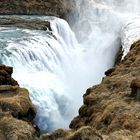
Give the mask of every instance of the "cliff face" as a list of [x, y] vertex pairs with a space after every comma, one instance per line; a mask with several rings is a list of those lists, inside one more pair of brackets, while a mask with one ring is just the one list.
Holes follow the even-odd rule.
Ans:
[[83, 97], [83, 104], [79, 110], [79, 115], [73, 119], [70, 125], [71, 130], [69, 131], [62, 130], [58, 130], [51, 134], [43, 135], [42, 138], [44, 140], [48, 140], [52, 138], [58, 139], [62, 138], [65, 140], [93, 140], [97, 138], [107, 140], [122, 140], [126, 139], [131, 140], [133, 139], [138, 140], [140, 139], [140, 85], [140, 40], [132, 45], [130, 51], [123, 61], [118, 64], [113, 68], [105, 72], [106, 76], [102, 80], [101, 84], [92, 87], [87, 90]]
[[0, 0], [0, 14], [26, 14], [43, 15], [48, 15], [62, 17], [64, 18], [66, 15], [68, 13], [72, 11], [74, 6], [73, 0]]
[[13, 70], [11, 67], [7, 67], [3, 65], [0, 65], [0, 139], [3, 140], [22, 140], [20, 139], [29, 140], [37, 140], [39, 135], [39, 131], [37, 127], [33, 124], [33, 120], [36, 114], [35, 108], [34, 107], [29, 97], [29, 92], [26, 90], [28, 89], [20, 88], [17, 82], [11, 76]]

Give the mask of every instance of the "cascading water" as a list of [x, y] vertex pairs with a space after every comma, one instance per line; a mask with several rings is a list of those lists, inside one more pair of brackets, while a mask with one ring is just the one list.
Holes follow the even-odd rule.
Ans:
[[14, 66], [14, 73], [13, 77], [18, 80], [21, 86], [28, 88], [31, 94], [31, 98], [37, 109], [37, 116], [35, 120], [43, 132], [47, 130], [48, 131], [55, 129], [59, 127], [65, 127], [69, 120], [74, 114], [73, 113], [74, 107], [72, 103], [72, 98], [68, 88], [69, 82], [66, 77], [70, 76], [67, 70], [72, 71], [72, 63], [75, 58], [75, 54], [74, 50], [75, 50], [78, 44], [73, 33], [70, 29], [67, 23], [63, 20], [56, 18], [52, 18], [50, 20], [53, 33], [49, 31], [33, 31], [25, 29], [14, 28], [6, 27], [1, 27], [0, 30], [1, 46], [0, 53], [1, 63], [8, 65]]
[[[134, 16], [139, 16], [140, 11], [138, 7], [140, 4], [138, 0], [133, 1], [127, 0], [116, 1], [110, 0], [78, 0], [76, 3], [78, 16], [76, 17], [77, 21], [72, 27], [79, 41], [79, 44], [77, 41], [67, 22], [61, 19], [53, 17], [29, 17], [24, 16], [25, 19], [30, 20], [37, 18], [44, 20], [50, 20], [52, 31], [42, 31], [22, 29], [13, 27], [0, 27], [0, 62], [14, 67], [14, 73], [13, 77], [18, 81], [20, 85], [29, 89], [31, 98], [37, 109], [37, 115], [35, 121], [43, 132], [50, 131], [62, 127], [66, 127], [75, 114], [76, 114], [79, 107], [82, 103], [82, 96], [85, 90], [91, 85], [99, 83], [104, 75], [104, 71], [111, 67], [114, 62], [116, 52], [121, 44], [121, 29], [124, 24]], [[122, 42], [125, 44], [126, 37], [124, 37], [129, 28], [123, 28]]]

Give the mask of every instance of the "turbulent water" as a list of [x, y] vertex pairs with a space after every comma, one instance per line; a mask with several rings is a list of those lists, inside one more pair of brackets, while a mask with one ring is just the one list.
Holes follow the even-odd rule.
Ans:
[[[73, 19], [73, 17], [78, 20], [72, 25], [73, 33], [66, 21], [55, 17], [30, 17], [24, 16], [23, 18], [30, 20], [37, 18], [44, 20], [50, 20], [52, 31], [42, 31], [22, 29], [14, 27], [0, 27], [0, 62], [14, 67], [14, 73], [13, 77], [20, 83], [20, 85], [29, 89], [31, 98], [37, 109], [37, 115], [35, 120], [42, 132], [49, 131], [62, 127], [68, 127], [69, 122], [77, 113], [79, 107], [82, 103], [82, 95], [89, 86], [99, 83], [104, 75], [104, 71], [111, 67], [114, 63], [115, 55], [122, 42], [123, 48], [125, 51], [124, 56], [128, 51], [130, 46], [134, 41], [139, 39], [139, 9], [140, 2], [137, 0], [132, 1], [128, 0], [121, 0], [117, 1], [109, 0], [80, 0], [76, 1], [77, 9], [75, 15], [70, 15], [69, 19]], [[137, 36], [135, 33], [137, 30]], [[75, 38], [74, 32], [76, 36]]]

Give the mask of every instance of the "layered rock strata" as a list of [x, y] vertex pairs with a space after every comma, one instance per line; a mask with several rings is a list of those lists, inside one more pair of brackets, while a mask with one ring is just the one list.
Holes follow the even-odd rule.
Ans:
[[72, 12], [74, 8], [74, 0], [0, 0], [0, 14], [12, 14], [33, 15], [43, 15], [54, 16], [61, 17], [65, 18], [67, 14], [68, 13]]
[[48, 21], [43, 21], [38, 19], [34, 20], [29, 20], [22, 18], [21, 18], [18, 16], [8, 16], [10, 17], [6, 16], [8, 17], [0, 17], [0, 26], [3, 27], [1, 26], [8, 27], [15, 27], [27, 29], [36, 30], [45, 30], [43, 31], [47, 30], [52, 31], [51, 27], [50, 26], [50, 22]]
[[7, 67], [4, 65], [0, 65], [0, 139], [3, 140], [37, 140], [39, 135], [39, 130], [35, 124], [34, 126], [33, 120], [36, 114], [35, 108], [34, 107], [29, 97], [29, 93], [27, 89], [21, 88], [19, 86], [17, 82], [11, 76], [11, 75], [13, 71], [12, 67]]

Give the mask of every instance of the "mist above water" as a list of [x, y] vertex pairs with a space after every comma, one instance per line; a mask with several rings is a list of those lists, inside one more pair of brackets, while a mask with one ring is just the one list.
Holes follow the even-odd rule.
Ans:
[[[105, 48], [104, 45], [108, 47], [110, 46], [105, 44], [109, 43], [111, 45], [112, 41], [113, 42], [113, 46], [109, 48], [117, 48], [118, 43], [121, 41], [120, 46], [122, 42], [122, 44], [124, 52], [124, 56], [123, 57], [128, 53], [130, 47], [133, 42], [139, 39], [139, 32], [140, 14], [140, 10], [139, 5], [140, 7], [140, 1], [138, 0], [116, 0], [118, 1], [112, 0], [77, 0], [79, 1], [75, 1], [77, 9], [77, 13], [74, 15], [74, 19], [78, 19], [76, 23], [72, 24], [72, 28], [75, 32], [76, 36], [80, 43], [84, 44], [85, 47], [93, 46], [98, 46], [98, 48], [102, 46]], [[112, 49], [112, 54], [110, 57], [114, 58], [114, 52]], [[115, 51], [116, 53], [116, 49], [114, 49]]]
[[[7, 27], [0, 27], [0, 53], [1, 63], [13, 66], [14, 68], [14, 78], [19, 82], [21, 86], [26, 87], [30, 92], [30, 96], [37, 109], [37, 114], [35, 121], [40, 128], [42, 132], [51, 131], [60, 128], [68, 128], [68, 125], [73, 117], [77, 115], [78, 109], [82, 102], [82, 97], [86, 89], [91, 86], [100, 82], [106, 70], [113, 66], [116, 53], [121, 45], [121, 42], [126, 43], [127, 31], [130, 31], [126, 23], [136, 16], [138, 17], [140, 12], [139, 7], [140, 4], [138, 0], [133, 1], [127, 0], [121, 0], [117, 1], [111, 0], [77, 0], [76, 3], [77, 8], [74, 15], [70, 15], [69, 19], [77, 19], [72, 25], [72, 31], [71, 29], [66, 21], [55, 17], [28, 17], [24, 16], [25, 19], [31, 20], [35, 18], [38, 18], [42, 20], [50, 20], [52, 31], [41, 31]], [[133, 29], [130, 33], [134, 35]]]

